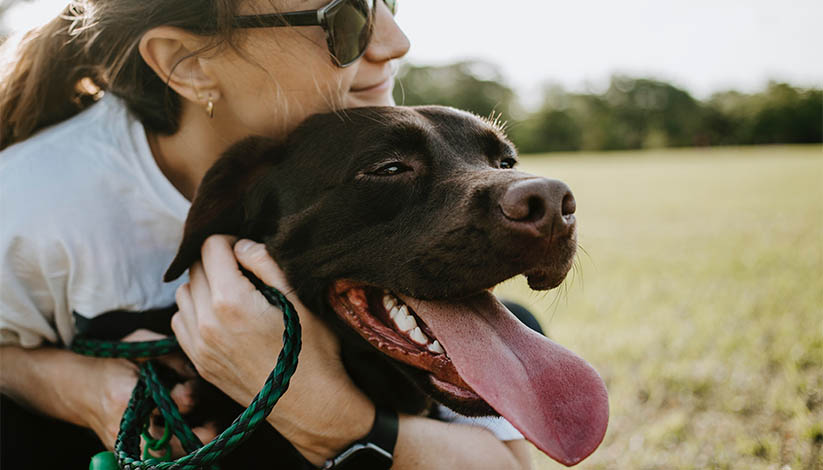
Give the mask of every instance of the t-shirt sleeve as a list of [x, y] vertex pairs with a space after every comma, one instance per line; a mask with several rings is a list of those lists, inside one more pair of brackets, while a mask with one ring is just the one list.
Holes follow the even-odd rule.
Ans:
[[460, 415], [442, 405], [438, 405], [438, 419], [445, 422], [459, 423], [483, 427], [487, 429], [501, 441], [508, 441], [524, 439], [524, 436], [510, 423], [504, 417], [468, 417]]
[[44, 259], [49, 254], [36, 250], [27, 240], [4, 233], [0, 237], [0, 345], [16, 345], [29, 348], [37, 347], [44, 342], [59, 343], [59, 337], [54, 321], [56, 309], [65, 304], [65, 295], [66, 270], [47, 271], [43, 269], [54, 268]]

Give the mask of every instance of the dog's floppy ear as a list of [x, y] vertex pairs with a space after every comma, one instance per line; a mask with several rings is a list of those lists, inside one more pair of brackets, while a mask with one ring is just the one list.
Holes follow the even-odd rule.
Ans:
[[177, 254], [163, 277], [166, 282], [176, 279], [200, 258], [201, 245], [212, 234], [227, 234], [242, 237], [249, 237], [253, 235], [255, 217], [263, 207], [263, 199], [268, 200], [269, 194], [255, 194], [255, 186], [267, 173], [273, 165], [273, 157], [281, 153], [276, 142], [262, 137], [251, 137], [232, 146], [207, 172], [197, 190], [185, 223], [183, 238]]

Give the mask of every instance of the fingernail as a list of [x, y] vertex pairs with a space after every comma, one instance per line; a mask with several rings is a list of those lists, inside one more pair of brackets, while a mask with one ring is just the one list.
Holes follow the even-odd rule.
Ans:
[[241, 240], [240, 240], [236, 243], [234, 248], [237, 253], [243, 253], [249, 250], [254, 244], [251, 240], [243, 239]]

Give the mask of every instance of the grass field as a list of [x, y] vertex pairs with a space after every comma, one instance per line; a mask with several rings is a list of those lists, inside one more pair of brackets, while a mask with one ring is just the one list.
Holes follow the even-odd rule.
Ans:
[[[531, 293], [520, 278], [503, 285], [496, 293], [530, 305], [552, 337], [590, 361], [602, 375], [610, 391], [611, 422], [604, 442], [595, 454], [577, 467], [583, 469], [775, 469], [821, 469], [823, 438], [823, 146], [795, 146], [577, 154], [525, 157], [521, 169], [565, 181], [571, 185], [578, 202], [581, 253], [575, 270], [557, 292]], [[535, 451], [536, 468], [543, 470], [564, 468]]]

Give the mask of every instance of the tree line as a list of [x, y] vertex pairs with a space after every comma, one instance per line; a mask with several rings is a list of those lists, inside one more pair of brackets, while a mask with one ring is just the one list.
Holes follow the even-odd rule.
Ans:
[[396, 101], [405, 105], [440, 104], [468, 110], [482, 116], [501, 116], [507, 123], [507, 133], [523, 153], [586, 150], [623, 150], [664, 147], [805, 143], [823, 143], [823, 90], [798, 88], [786, 83], [770, 82], [764, 91], [752, 94], [730, 91], [716, 93], [706, 100], [695, 99], [686, 91], [664, 81], [624, 76], [613, 76], [606, 91], [601, 93], [574, 93], [555, 85], [545, 86], [540, 106], [534, 111], [524, 112], [518, 102], [516, 93], [504, 81], [498, 68], [486, 62], [469, 61], [443, 66], [426, 66], [406, 65], [400, 71], [394, 92]]

